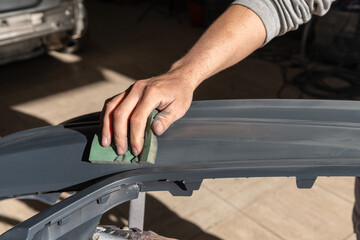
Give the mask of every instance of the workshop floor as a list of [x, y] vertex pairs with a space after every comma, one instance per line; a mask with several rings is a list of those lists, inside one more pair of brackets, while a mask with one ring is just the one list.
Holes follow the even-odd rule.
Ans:
[[[54, 53], [27, 61], [0, 66], [0, 135], [49, 124], [57, 124], [72, 117], [100, 110], [105, 99], [124, 90], [137, 79], [149, 77], [166, 71], [172, 62], [184, 54], [201, 34], [204, 29], [191, 27], [186, 13], [180, 14], [181, 23], [171, 18], [167, 18], [155, 11], [150, 12], [141, 23], [137, 23], [137, 18], [147, 6], [146, 4], [133, 5], [121, 4], [117, 1], [87, 1], [90, 19], [89, 43], [85, 51], [78, 55]], [[154, 231], [161, 235], [182, 239], [278, 239], [355, 240], [352, 230], [351, 214], [354, 200], [353, 191], [354, 178], [319, 178], [311, 190], [298, 190], [294, 178], [253, 178], [251, 179], [236, 179], [208, 180], [203, 183], [201, 189], [195, 192], [192, 197], [173, 197], [167, 192], [149, 193], [147, 199], [145, 229]], [[236, 66], [210, 79], [199, 87], [194, 96], [194, 100], [218, 99], [276, 98], [283, 81], [279, 65], [254, 55]], [[0, 234], [43, 209], [47, 206], [30, 200], [5, 200], [0, 203]], [[105, 214], [102, 223], [123, 226], [127, 224], [127, 203]], [[282, 94], [288, 98], [297, 98], [300, 94], [296, 87], [289, 85]], [[271, 49], [274, 45], [270, 44], [262, 50]]]

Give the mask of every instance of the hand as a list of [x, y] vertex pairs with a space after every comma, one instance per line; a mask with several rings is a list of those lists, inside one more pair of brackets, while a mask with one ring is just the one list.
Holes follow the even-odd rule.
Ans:
[[133, 155], [138, 155], [142, 150], [144, 139], [144, 134], [147, 118], [156, 107], [160, 111], [155, 118], [152, 127], [155, 134], [160, 135], [167, 130], [170, 125], [184, 115], [190, 106], [194, 90], [201, 82], [220, 71], [235, 64], [240, 61], [263, 44], [266, 37], [266, 31], [262, 21], [256, 13], [246, 7], [239, 5], [231, 5], [207, 30], [199, 40], [185, 56], [173, 64], [169, 72], [157, 77], [138, 81], [126, 91], [106, 101], [102, 115], [102, 146], [108, 146], [114, 140], [118, 154], [123, 154], [127, 149], [129, 129], [131, 147]]
[[195, 88], [190, 82], [185, 79], [170, 73], [144, 80], [140, 80], [136, 82], [126, 91], [106, 101], [102, 113], [102, 146], [109, 146], [114, 140], [118, 154], [124, 154], [128, 147], [128, 129], [129, 129], [131, 149], [134, 155], [138, 155], [142, 150], [144, 142], [144, 135], [147, 119], [150, 114], [154, 109], [158, 109], [159, 113], [156, 116], [152, 125], [153, 132], [157, 135], [163, 134], [173, 122], [184, 116], [190, 106]]

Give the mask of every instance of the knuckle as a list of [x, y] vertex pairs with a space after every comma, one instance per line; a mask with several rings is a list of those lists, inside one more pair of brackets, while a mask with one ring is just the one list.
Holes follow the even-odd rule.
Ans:
[[158, 122], [159, 120], [163, 126], [168, 126], [170, 122], [167, 117], [163, 116], [159, 116], [158, 118]]
[[139, 141], [133, 136], [131, 136], [130, 140], [130, 144], [133, 146], [138, 147], [139, 144], [138, 143]]
[[116, 105], [115, 101], [111, 100], [106, 100], [105, 105], [106, 109], [114, 109], [112, 108], [116, 107]]
[[132, 126], [141, 124], [141, 120], [139, 116], [137, 115], [133, 115], [130, 120], [130, 123]]
[[158, 88], [156, 85], [150, 85], [146, 87], [146, 93], [149, 95], [157, 95], [159, 89]]
[[117, 121], [121, 120], [125, 117], [123, 113], [122, 109], [119, 108], [115, 110], [113, 114], [113, 119]]
[[141, 139], [135, 137], [131, 137], [131, 146], [132, 146], [138, 149], [142, 147], [141, 140]]
[[122, 135], [120, 132], [116, 131], [114, 131], [114, 138], [116, 145], [120, 145], [118, 144], [125, 139], [126, 139], [126, 135]]
[[145, 87], [145, 83], [146, 84], [144, 80], [139, 80], [134, 83], [132, 88], [135, 89], [139, 89]]
[[118, 144], [118, 143], [121, 139], [121, 137], [115, 130], [114, 135], [114, 139], [117, 146]]

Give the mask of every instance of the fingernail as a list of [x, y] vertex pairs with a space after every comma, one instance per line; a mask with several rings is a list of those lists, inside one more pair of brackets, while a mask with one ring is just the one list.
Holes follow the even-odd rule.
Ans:
[[125, 141], [121, 144], [121, 149], [123, 150], [122, 153], [123, 154], [125, 154], [127, 150], [127, 140]]
[[162, 124], [161, 121], [157, 120], [155, 120], [153, 124], [154, 130], [157, 135], [161, 135], [162, 134], [164, 129]]
[[109, 140], [106, 136], [102, 136], [102, 145], [104, 146], [108, 146], [109, 142]]
[[133, 147], [132, 146], [132, 151], [133, 155], [138, 156], [139, 154], [139, 152], [137, 148]]
[[121, 146], [116, 146], [118, 155], [122, 155], [126, 152], [125, 151]]

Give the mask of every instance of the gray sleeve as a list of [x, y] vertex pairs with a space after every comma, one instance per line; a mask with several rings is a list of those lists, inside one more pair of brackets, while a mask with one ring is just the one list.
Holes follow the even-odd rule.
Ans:
[[324, 15], [329, 9], [331, 5], [334, 0], [236, 0], [232, 3], [242, 5], [250, 9], [256, 13], [260, 18], [263, 22], [267, 34], [265, 43], [269, 42], [273, 38], [277, 36], [282, 35], [289, 31], [297, 29], [299, 25], [300, 25], [309, 21], [312, 14], [320, 15]]

